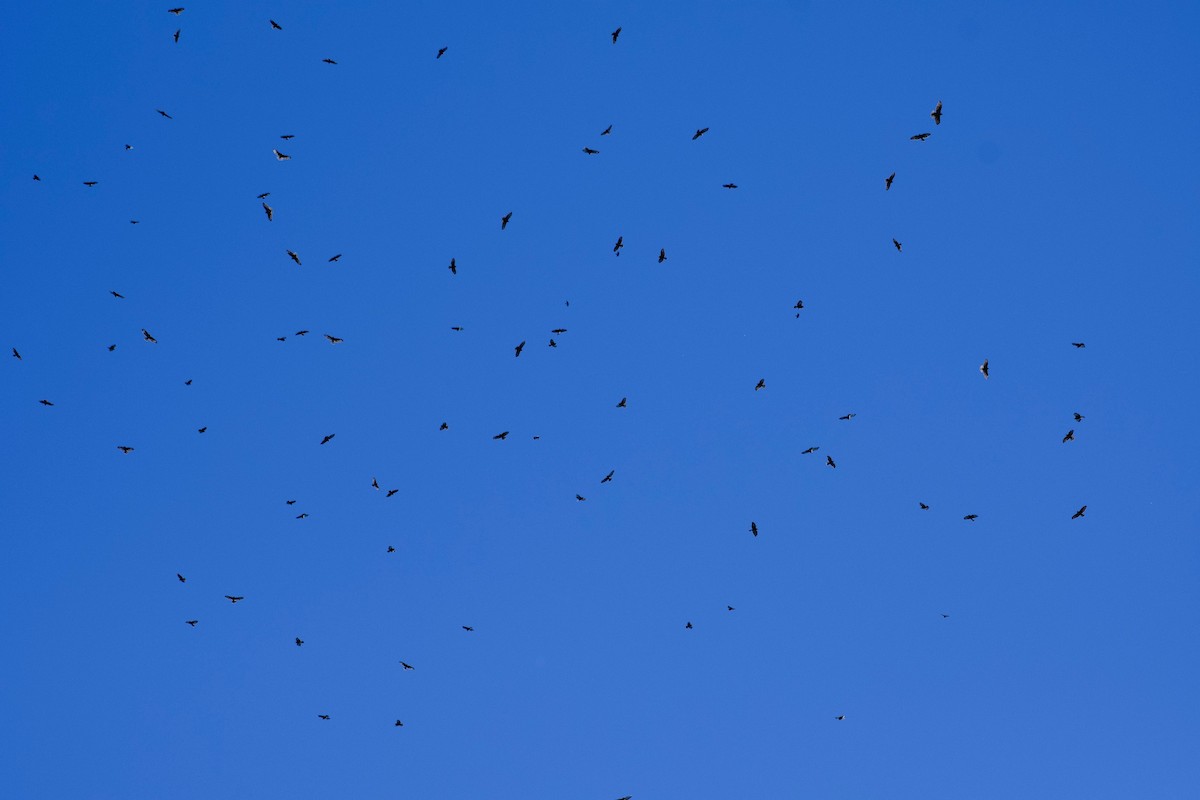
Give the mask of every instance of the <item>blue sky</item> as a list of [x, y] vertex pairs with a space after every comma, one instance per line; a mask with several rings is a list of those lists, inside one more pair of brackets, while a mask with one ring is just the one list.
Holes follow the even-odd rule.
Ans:
[[1189, 4], [873, 3], [462, 4], [191, 2], [177, 18], [164, 5], [68, 3], [8, 9], [0, 90], [0, 246], [6, 268], [0, 303], [0, 406], [7, 445], [0, 500], [5, 782], [12, 798], [141, 797], [839, 798], [1188, 797], [1197, 786], [1197, 445], [1193, 373], [1199, 122]]

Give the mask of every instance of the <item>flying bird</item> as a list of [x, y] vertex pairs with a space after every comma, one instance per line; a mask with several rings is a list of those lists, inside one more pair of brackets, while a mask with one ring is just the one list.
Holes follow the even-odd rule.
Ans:
[[19, 360], [23, 360], [22, 357], [19, 352], [16, 348], [12, 348], [12, 356], [15, 358]]
[[273, 209], [267, 204], [263, 201], [262, 206], [267, 217], [269, 222], [273, 220]]
[[173, 117], [166, 112], [160, 109], [156, 109], [157, 113], [158, 113], [163, 117], [169, 119], [173, 119]]
[[894, 180], [896, 173], [892, 172], [885, 180], [885, 191], [889, 190]]
[[267, 197], [272, 193], [269, 192], [265, 192], [261, 194], [256, 197], [261, 200], [266, 198]]
[[387, 491], [385, 497], [389, 498], [393, 496], [398, 493], [399, 489], [392, 489]]
[[974, 521], [978, 518], [978, 514], [968, 514], [963, 517], [964, 520], [969, 521]]
[[186, 9], [183, 7], [168, 9], [168, 13], [179, 15]]
[[90, 187], [94, 187], [99, 182], [95, 181], [85, 181], [82, 183], [86, 186]]
[[246, 599], [242, 596], [232, 596], [226, 595], [225, 598], [230, 600], [232, 605], [237, 602]]
[[145, 341], [152, 343], [157, 343], [157, 341], [146, 329], [142, 329], [142, 333]]
[[117, 449], [121, 451], [123, 454], [127, 454], [133, 451], [135, 448], [128, 446], [117, 446]]
[[285, 502], [288, 506], [293, 505], [298, 501], [294, 500], [289, 500], [285, 501]]
[[178, 572], [177, 574], [177, 578], [179, 582], [184, 583], [186, 582], [186, 578], [180, 574]]
[[456, 260], [452, 257], [452, 258], [448, 267], [453, 276], [457, 274]]
[[336, 254], [328, 259], [328, 263], [334, 263], [340, 260], [343, 254], [338, 253], [340, 254]]
[[616, 470], [612, 470], [602, 479], [601, 484], [611, 482]]
[[502, 217], [502, 222], [501, 227], [503, 231], [509, 222], [511, 218], [513, 212], [510, 211]]
[[812, 446], [800, 452], [803, 454], [810, 454], [815, 452], [819, 450], [819, 446]]
[[693, 629], [693, 624], [689, 621], [685, 624], [685, 629]]
[[765, 379], [760, 379], [754, 387], [755, 391], [765, 388]]
[[178, 43], [180, 37], [181, 31], [181, 29], [177, 29], [173, 35], [174, 43]]
[[306, 512], [302, 512], [302, 513], [296, 516], [295, 519], [301, 520], [309, 517], [309, 514]]
[[667, 258], [664, 247], [664, 249], [660, 249], [660, 252], [658, 256], [658, 263], [663, 263]]
[[727, 605], [727, 611], [733, 611], [736, 609], [732, 606]]
[[731, 189], [735, 189], [739, 187], [736, 184], [732, 183], [722, 184], [722, 188]]
[[614, 30], [611, 34], [612, 39], [612, 43], [615, 44], [622, 30], [620, 26]]
[[515, 357], [519, 357], [526, 343], [524, 340], [515, 347]]
[[1074, 434], [1074, 429], [1070, 429], [1064, 437], [1063, 436], [1062, 442], [1065, 443], [1069, 441], [1073, 441], [1075, 439]]
[[939, 100], [930, 115], [935, 122], [935, 125], [940, 125], [942, 114], [942, 102]]
[[269, 20], [270, 25], [272, 29], [277, 30], [282, 30], [282, 28], [277, 22], [273, 20]]
[[1084, 418], [1085, 417], [1077, 412], [1074, 412], [1073, 416], [1075, 421], [1079, 422], [1083, 420]]
[[294, 335], [297, 336], [303, 336], [307, 335], [310, 331], [306, 330], [301, 330], [296, 332]]
[[986, 358], [982, 365], [979, 368], [986, 380], [989, 376], [989, 362]]
[[600, 133], [601, 136], [608, 135], [610, 135], [612, 131], [613, 126], [610, 124], [605, 130]]
[[447, 422], [442, 422], [439, 428], [439, 430], [447, 430], [449, 426]]
[[495, 440], [505, 440], [509, 433], [508, 431], [505, 431], [492, 437], [494, 441]]
[[581, 502], [586, 500], [586, 498], [578, 494], [575, 495], [576, 500]]
[[205, 426], [198, 429], [198, 433], [204, 434], [207, 430], [207, 426]]
[[324, 334], [324, 338], [326, 338], [332, 344], [336, 344], [345, 342], [343, 338], [338, 337], [328, 334]]
[[39, 181], [39, 183], [42, 179], [36, 174], [33, 175], [33, 180], [35, 181]]
[[332, 65], [336, 65], [337, 63], [336, 61], [329, 58], [325, 58], [321, 60], [323, 61], [323, 63], [331, 64]]
[[1082, 348], [1086, 347], [1086, 344], [1082, 342], [1073, 342], [1072, 345], [1077, 348]]
[[460, 332], [464, 329], [463, 328], [462, 326], [453, 326], [452, 325], [451, 330], [456, 332]]
[[330, 719], [330, 715], [326, 714], [318, 714], [319, 718], [323, 720], [328, 720]]
[[1076, 519], [1084, 516], [1088, 505], [1083, 505], [1079, 510], [1072, 515], [1071, 520]]
[[276, 341], [282, 342], [286, 341], [287, 336], [284, 336], [280, 337], [276, 337]]
[[54, 406], [54, 403], [46, 399], [40, 399], [39, 403], [45, 406], [50, 407]]
[[291, 156], [283, 153], [273, 148], [272, 152], [273, 152], [276, 157], [278, 161], [290, 160]]
[[755, 538], [758, 536], [758, 528], [756, 522], [752, 521], [749, 530]]
[[375, 477], [373, 477], [371, 483], [372, 487], [378, 491], [380, 487]]
[[289, 249], [285, 251], [289, 257], [298, 265], [303, 265], [297, 253]]
[[925, 132], [910, 137], [910, 140], [924, 141], [930, 137], [932, 133]]
[[845, 715], [837, 715], [836, 717], [835, 715], [835, 720], [839, 720], [840, 721], [845, 720]]
[[473, 632], [475, 628], [468, 626], [463, 625], [465, 626], [460, 626], [462, 627], [464, 631]]
[[696, 140], [706, 133], [710, 129], [707, 127], [699, 129], [695, 132], [692, 138], [693, 141]]
[[188, 380], [184, 382], [184, 385], [190, 386], [193, 382], [192, 379], [188, 379]]
[[287, 134], [285, 135], [280, 135], [279, 139], [280, 138], [283, 140], [290, 140], [294, 138], [295, 138], [293, 134]]
[[827, 455], [827, 465], [832, 468], [836, 468], [837, 465], [831, 456]]
[[564, 328], [556, 328], [551, 331], [552, 334], [557, 335], [565, 334], [568, 330]]
[[325, 436], [320, 443], [322, 445], [330, 441], [334, 438], [336, 434], [330, 434]]
[[551, 338], [548, 345], [549, 347], [556, 348], [558, 346], [556, 342], [553, 338]]
[[119, 293], [115, 291], [110, 291], [110, 293], [114, 298], [121, 299], [125, 299], [124, 296]]
[[593, 154], [599, 154], [600, 151], [584, 146], [583, 152], [590, 155]]
[[921, 510], [929, 510], [929, 506], [923, 502], [919, 502], [919, 506]]
[[448, 48], [446, 47], [442, 47], [438, 49], [435, 59], [439, 59], [447, 52]]
[[616, 406], [618, 408], [627, 408], [627, 398], [623, 397]]
[[414, 669], [414, 667], [406, 662], [401, 661], [399, 662], [405, 671], [410, 671]]
[[393, 547], [389, 545], [386, 552], [390, 553], [394, 553], [395, 551], [394, 545]]
[[623, 246], [623, 236], [619, 236], [613, 248], [613, 252], [618, 256], [620, 255], [620, 250]]
[[902, 252], [902, 245], [899, 241], [892, 237], [893, 246], [897, 249], [898, 252]]
[[849, 414], [839, 417], [839, 420], [850, 420], [856, 416], [856, 414], [854, 413], [847, 413]]
[[298, 647], [303, 645], [304, 641], [298, 637], [295, 637], [295, 643]]
[[194, 628], [198, 622], [198, 620], [188, 620], [184, 623]]

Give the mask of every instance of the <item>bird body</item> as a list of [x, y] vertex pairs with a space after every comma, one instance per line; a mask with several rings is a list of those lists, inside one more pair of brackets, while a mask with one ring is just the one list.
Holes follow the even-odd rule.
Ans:
[[902, 252], [902, 245], [899, 241], [892, 237], [892, 242], [895, 248], [898, 252]]
[[755, 384], [754, 390], [757, 391], [765, 388], [765, 379], [760, 379], [756, 385]]
[[885, 180], [885, 191], [889, 190], [894, 180], [896, 173], [892, 172]]
[[303, 264], [302, 263], [297, 253], [289, 249], [285, 251], [289, 257], [299, 266]]
[[709, 131], [709, 127], [703, 127], [705, 128], [697, 129], [692, 138], [693, 142]]
[[658, 257], [658, 263], [663, 263], [667, 258], [665, 251], [665, 248], [661, 249]]
[[935, 121], [935, 125], [940, 125], [942, 114], [942, 102], [939, 100], [933, 110], [930, 114], [931, 118]]
[[756, 522], [752, 521], [749, 530], [755, 538], [758, 536], [758, 528]]
[[988, 359], [986, 359], [979, 368], [986, 380], [989, 376], [989, 364]]
[[502, 222], [501, 227], [503, 231], [509, 222], [512, 216], [513, 212], [510, 211], [502, 217]]
[[622, 30], [622, 27], [618, 27], [611, 33], [612, 43], [616, 44], [619, 36]]
[[599, 154], [600, 151], [584, 146], [583, 152], [590, 155], [595, 154]]
[[325, 435], [320, 444], [326, 444], [334, 438], [336, 434], [328, 434], [330, 435]]
[[910, 137], [911, 140], [924, 141], [931, 137], [931, 133], [925, 132]]
[[231, 601], [231, 604], [235, 604], [240, 601], [246, 599], [242, 596], [232, 596], [226, 595], [225, 598]]
[[146, 329], [142, 329], [142, 333], [145, 341], [152, 343], [157, 343], [157, 341]]
[[1078, 509], [1078, 511], [1073, 514], [1071, 520], [1079, 518], [1084, 517], [1087, 506], [1088, 505], [1084, 505]]
[[290, 160], [292, 156], [282, 153], [276, 149], [271, 150], [279, 161]]

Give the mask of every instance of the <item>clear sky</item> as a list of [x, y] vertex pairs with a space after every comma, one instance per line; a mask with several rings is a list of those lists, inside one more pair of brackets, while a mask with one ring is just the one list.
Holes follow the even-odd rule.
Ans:
[[1200, 784], [1196, 389], [1194, 370], [1200, 120], [1194, 35], [1200, 15], [1191, 3], [435, 3], [190, 0], [177, 17], [162, 3], [63, 2], [5, 7], [0, 90], [0, 416], [4, 423], [0, 575], [0, 795], [13, 798], [717, 798], [1189, 798]]

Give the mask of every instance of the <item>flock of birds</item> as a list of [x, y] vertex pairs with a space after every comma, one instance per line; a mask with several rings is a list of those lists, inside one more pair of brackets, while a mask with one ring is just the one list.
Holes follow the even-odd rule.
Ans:
[[[274, 209], [267, 202], [270, 191], [257, 195], [268, 223], [274, 220]], [[941, 126], [944, 104], [939, 100], [929, 115], [936, 126]], [[552, 330], [548, 345], [553, 348], [558, 346], [556, 338], [568, 332], [564, 327]], [[910, 140], [925, 143], [933, 136], [931, 130], [911, 135]], [[513, 217], [513, 211], [508, 211], [500, 217], [500, 229], [505, 231]], [[158, 340], [144, 327], [141, 331], [142, 339], [146, 344], [157, 344]], [[884, 178], [884, 191], [890, 191], [897, 176], [895, 171]], [[287, 248], [286, 255], [299, 267], [303, 260], [297, 252]], [[978, 369], [986, 381], [990, 375], [989, 360], [985, 359]], [[692, 134], [691, 140], [696, 141], [709, 132], [710, 127], [700, 127]], [[619, 257], [625, 242], [619, 235], [611, 249]], [[278, 161], [288, 161], [293, 157], [275, 148], [271, 150]], [[128, 455], [135, 451], [135, 447], [121, 443], [115, 447], [122, 454]], [[514, 357], [520, 358], [528, 342], [522, 341], [514, 346]], [[456, 258], [451, 258], [447, 267], [452, 276], [459, 274]], [[1061, 438], [1064, 444], [1074, 441], [1076, 432], [1073, 427]], [[1083, 505], [1071, 516], [1072, 520], [1084, 517], [1088, 505]], [[335, 345], [343, 342], [342, 338], [326, 333], [323, 338]], [[825, 465], [836, 470], [837, 464], [831, 454], [825, 454]], [[601, 480], [601, 484], [612, 483], [616, 471], [611, 469]], [[759, 537], [759, 527], [755, 521], [750, 521], [749, 530], [753, 537]], [[797, 318], [805, 307], [803, 300], [797, 300], [793, 307]], [[247, 599], [241, 595], [224, 595], [234, 605]], [[504, 441], [511, 434], [508, 430], [493, 435], [492, 440]], [[755, 392], [767, 389], [766, 380], [762, 377], [753, 388]], [[613, 45], [617, 42], [623, 28], [618, 27], [610, 33]], [[328, 445], [337, 434], [329, 433], [320, 440], [319, 445]], [[600, 150], [585, 146], [582, 152], [589, 156], [599, 155]], [[628, 397], [622, 397], [614, 406], [619, 409], [627, 409]], [[657, 259], [660, 264], [667, 260], [666, 248], [660, 248]], [[18, 361], [25, 360], [18, 348], [12, 347], [11, 355]], [[271, 31], [282, 31], [283, 27], [274, 20], [268, 20]], [[169, 8], [168, 13], [178, 16], [185, 12], [185, 7]], [[962, 519], [974, 523], [980, 516], [975, 513], [967, 513]], [[440, 59], [448, 53], [448, 47], [437, 48], [435, 58]], [[897, 252], [903, 252], [903, 244], [893, 237], [892, 243]], [[52, 408], [56, 403], [43, 397], [37, 403]], [[400, 660], [400, 665], [405, 672], [415, 669], [412, 664]], [[816, 453], [821, 447], [811, 446], [801, 452], [805, 455]], [[855, 413], [847, 413], [838, 419], [849, 422], [855, 418]], [[606, 137], [612, 134], [614, 126], [610, 125], [599, 134]], [[1076, 423], [1084, 421], [1083, 414], [1074, 411], [1073, 418]], [[172, 38], [178, 44], [182, 32], [181, 28], [174, 31]], [[187, 619], [184, 624], [195, 628], [201, 620]], [[97, 186], [96, 180], [83, 180], [83, 185], [89, 188]], [[383, 489], [373, 476], [370, 485], [379, 492]], [[155, 109], [164, 119], [174, 119], [167, 111]], [[918, 501], [919, 510], [928, 511], [931, 507], [923, 501]], [[125, 296], [115, 290], [110, 292], [114, 299], [123, 300]], [[318, 713], [317, 718], [328, 721], [332, 717], [329, 713]], [[309, 334], [310, 330], [300, 330], [291, 335], [302, 337]], [[295, 646], [300, 647], [306, 643], [298, 635], [294, 640]], [[1072, 346], [1080, 350], [1086, 346], [1084, 342], [1071, 342]], [[725, 189], [738, 189], [737, 183], [722, 184]], [[327, 57], [321, 60], [326, 64], [336, 65], [337, 61]], [[176, 577], [180, 583], [186, 583], [187, 578], [177, 572]], [[310, 515], [302, 511], [294, 518], [303, 520]], [[588, 499], [577, 492], [574, 497], [581, 503]], [[292, 133], [279, 137], [285, 142], [295, 137]], [[340, 260], [341, 253], [327, 259], [330, 263]], [[388, 489], [385, 496], [392, 497], [399, 489]], [[464, 632], [474, 632], [474, 627], [462, 625]], [[441, 422], [440, 430], [449, 430], [448, 422]], [[684, 626], [687, 631], [694, 628], [689, 619]], [[847, 719], [843, 713], [833, 717], [839, 721]], [[462, 326], [452, 326], [451, 331], [462, 332]], [[393, 726], [403, 727], [403, 721], [396, 719]], [[395, 553], [395, 547], [388, 545], [386, 553]], [[39, 174], [33, 174], [33, 181], [43, 181]], [[286, 504], [293, 507], [297, 500], [287, 499]], [[118, 345], [110, 344], [106, 348], [112, 352]], [[284, 342], [288, 336], [279, 336], [276, 340]], [[206, 426], [197, 430], [202, 434], [208, 430]], [[632, 800], [630, 795], [617, 800]], [[734, 606], [726, 606], [728, 611], [734, 611]], [[190, 378], [184, 385], [193, 384]]]

